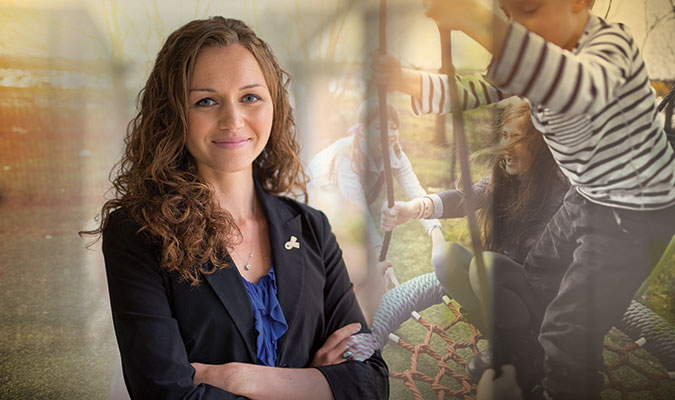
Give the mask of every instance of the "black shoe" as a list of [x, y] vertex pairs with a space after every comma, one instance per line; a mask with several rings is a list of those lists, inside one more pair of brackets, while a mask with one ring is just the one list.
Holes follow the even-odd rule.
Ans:
[[[502, 340], [499, 344], [501, 351], [496, 360], [501, 364], [512, 364], [516, 369], [516, 378], [521, 389], [525, 399], [538, 398], [540, 393], [536, 392], [532, 393], [532, 390], [541, 383], [544, 375], [543, 370], [544, 353], [535, 336], [530, 332], [520, 332], [520, 334], [514, 335], [515, 332], [508, 332], [510, 334], [502, 336]], [[494, 368], [493, 346], [476, 354], [468, 361], [466, 369], [472, 381], [477, 384], [485, 371], [489, 368]]]
[[478, 384], [481, 377], [485, 371], [492, 366], [492, 362], [491, 353], [489, 349], [487, 349], [473, 355], [467, 364], [466, 368], [469, 375], [473, 383]]
[[540, 391], [533, 391], [537, 385], [540, 385], [544, 375], [543, 365], [544, 357], [543, 351], [537, 342], [533, 342], [529, 348], [522, 348], [514, 354], [512, 362], [516, 369], [516, 378], [523, 394], [524, 399], [537, 399], [542, 397]]

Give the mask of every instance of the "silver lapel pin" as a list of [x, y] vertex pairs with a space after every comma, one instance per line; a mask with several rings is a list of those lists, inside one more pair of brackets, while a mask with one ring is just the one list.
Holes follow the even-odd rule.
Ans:
[[285, 243], [284, 247], [285, 247], [286, 250], [290, 250], [294, 248], [300, 248], [300, 244], [295, 236], [291, 236], [289, 241]]

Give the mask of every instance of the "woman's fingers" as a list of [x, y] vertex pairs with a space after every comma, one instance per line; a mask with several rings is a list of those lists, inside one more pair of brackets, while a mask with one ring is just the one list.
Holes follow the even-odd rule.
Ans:
[[[345, 361], [349, 359], [351, 355], [347, 353], [348, 349], [348, 342], [349, 336], [337, 344], [335, 347], [328, 352], [327, 357], [330, 364], [338, 364]], [[349, 357], [342, 357], [346, 355]]]
[[377, 264], [377, 268], [378, 272], [382, 275], [384, 275], [388, 269], [389, 268], [393, 267], [392, 263], [387, 259], [380, 261]]
[[347, 360], [349, 357], [344, 358], [343, 356], [347, 350], [347, 342], [350, 336], [361, 331], [361, 323], [352, 323], [337, 330], [331, 335], [317, 352], [311, 365], [314, 366], [320, 366], [336, 364]]
[[398, 201], [396, 201], [393, 207], [389, 208], [386, 202], [383, 205], [381, 215], [381, 226], [383, 230], [387, 231], [391, 231], [395, 227], [405, 222], [410, 218], [409, 215], [410, 213], [408, 209], [407, 203]]
[[394, 207], [389, 208], [387, 202], [384, 202], [382, 207], [381, 214], [381, 221], [380, 219], [381, 226], [384, 231], [391, 231], [396, 226], [395, 221], [395, 217], [397, 212]]
[[395, 275], [395, 273], [393, 267], [391, 268], [387, 268], [384, 273], [385, 290], [388, 290], [389, 287], [395, 287], [400, 285]]
[[341, 341], [348, 339], [351, 335], [360, 331], [361, 327], [361, 323], [352, 323], [341, 328], [335, 331], [326, 341], [323, 347], [333, 348], [338, 346]]

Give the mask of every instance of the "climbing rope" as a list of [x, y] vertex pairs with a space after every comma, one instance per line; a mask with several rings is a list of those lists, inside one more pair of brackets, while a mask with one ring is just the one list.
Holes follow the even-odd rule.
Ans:
[[[450, 398], [470, 399], [473, 392], [472, 383], [465, 370], [467, 360], [459, 353], [472, 354], [479, 352], [478, 343], [483, 337], [478, 330], [467, 321], [448, 297], [433, 272], [414, 278], [387, 292], [374, 316], [372, 330], [375, 341], [381, 350], [388, 341], [410, 353], [410, 367], [398, 372], [390, 363], [390, 377], [402, 381], [415, 399], [424, 399], [418, 384], [428, 385], [439, 399]], [[604, 389], [619, 392], [622, 399], [628, 399], [630, 394], [646, 391], [652, 394], [654, 399], [675, 394], [675, 327], [641, 304], [633, 300], [619, 324], [607, 335], [604, 345], [605, 366], [603, 372], [607, 378]], [[392, 333], [410, 318], [425, 330], [423, 343], [415, 345]], [[442, 302], [447, 307], [450, 317], [448, 322], [442, 325], [429, 322], [418, 313]], [[439, 370], [431, 375], [420, 370], [420, 358], [425, 355], [432, 358]], [[460, 335], [453, 328], [459, 324], [467, 324], [471, 333]], [[431, 343], [434, 337], [442, 339], [443, 349]], [[627, 383], [626, 376], [632, 376], [634, 382]]]

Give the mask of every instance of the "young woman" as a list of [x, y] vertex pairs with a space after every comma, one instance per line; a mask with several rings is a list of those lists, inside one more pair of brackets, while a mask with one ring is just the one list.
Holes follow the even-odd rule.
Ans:
[[[547, 224], [559, 208], [570, 185], [557, 166], [541, 135], [534, 127], [530, 118], [530, 106], [526, 101], [504, 108], [499, 122], [497, 143], [487, 152], [492, 155], [492, 174], [474, 184], [473, 189], [478, 203], [480, 224], [486, 264], [494, 291], [499, 291], [500, 302], [493, 307], [493, 322], [503, 335], [515, 338], [517, 346], [528, 352], [539, 347], [532, 335], [520, 331], [522, 326], [536, 332], [531, 314], [541, 312], [530, 296], [522, 295], [528, 291], [520, 264], [538, 240]], [[435, 248], [433, 257], [436, 274], [450, 295], [460, 303], [467, 318], [484, 333], [486, 325], [482, 311], [477, 271], [471, 251], [456, 243], [444, 243], [442, 247]], [[465, 216], [462, 190], [449, 190], [404, 202], [398, 202], [390, 209], [384, 205], [382, 211], [382, 228], [387, 231], [411, 218], [456, 218]], [[486, 365], [488, 352], [470, 363], [470, 371], [476, 382]], [[519, 378], [526, 381], [528, 374], [519, 372]]]
[[[379, 121], [377, 101], [369, 101], [362, 104], [359, 111], [359, 122], [349, 130], [350, 135], [338, 140], [315, 155], [309, 164], [310, 184], [309, 182], [310, 199], [329, 196], [335, 197], [336, 191], [341, 201], [339, 206], [341, 215], [344, 215], [344, 201], [356, 205], [366, 218], [368, 243], [373, 254], [378, 255], [383, 244], [368, 206], [377, 199], [385, 187], [385, 174], [380, 140], [381, 129]], [[387, 103], [388, 121], [387, 133], [389, 140], [389, 151], [392, 174], [409, 199], [427, 195], [414, 172], [412, 166], [399, 141], [400, 121], [398, 112], [392, 104]], [[434, 219], [420, 221], [432, 240], [432, 245], [443, 243], [440, 221]], [[390, 262], [380, 263], [380, 270], [385, 273], [385, 287], [390, 283], [397, 283]], [[376, 297], [375, 308], [379, 303], [381, 294]]]
[[125, 152], [113, 181], [116, 197], [103, 205], [101, 227], [92, 233], [102, 233], [112, 312], [127, 387], [132, 398], [387, 398], [388, 392], [387, 367], [378, 352], [361, 362], [352, 359], [349, 337], [366, 326], [354, 294], [337, 244], [324, 214], [278, 194], [306, 190], [295, 137], [295, 125], [287, 91], [288, 77], [278, 64], [269, 47], [240, 21], [218, 17], [190, 22], [171, 34], [161, 49], [139, 101], [140, 111], [129, 127]]

